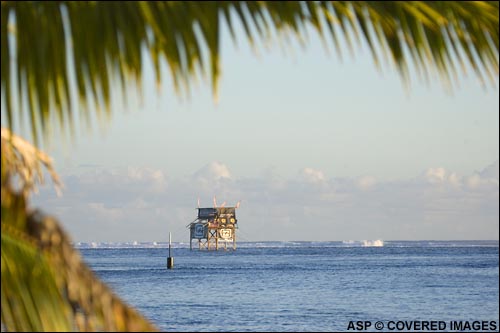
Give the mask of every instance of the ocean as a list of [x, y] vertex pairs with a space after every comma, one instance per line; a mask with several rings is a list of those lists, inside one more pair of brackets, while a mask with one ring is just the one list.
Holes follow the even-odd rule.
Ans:
[[239, 331], [265, 332], [300, 331], [437, 331], [431, 328], [471, 331], [499, 331], [499, 241], [387, 241], [305, 242], [241, 242], [236, 250], [201, 251], [196, 248], [191, 251], [186, 243], [173, 243], [174, 269], [167, 269], [168, 243], [76, 243], [85, 260], [102, 280], [109, 284], [119, 296], [152, 321], [161, 331]]

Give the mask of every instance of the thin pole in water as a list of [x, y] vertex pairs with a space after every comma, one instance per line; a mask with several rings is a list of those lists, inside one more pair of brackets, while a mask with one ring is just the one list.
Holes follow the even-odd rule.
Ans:
[[167, 261], [167, 268], [169, 269], [173, 268], [173, 264], [174, 260], [172, 256], [171, 255], [171, 232], [169, 232], [169, 255]]

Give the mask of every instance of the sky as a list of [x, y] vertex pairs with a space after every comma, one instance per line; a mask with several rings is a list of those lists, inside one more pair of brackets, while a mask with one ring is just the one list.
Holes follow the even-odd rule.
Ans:
[[218, 103], [214, 99], [207, 79], [193, 85], [189, 95], [176, 96], [168, 79], [158, 91], [149, 62], [144, 64], [143, 99], [130, 90], [127, 102], [115, 100], [111, 119], [103, 126], [92, 125], [92, 130], [79, 129], [73, 140], [57, 135], [47, 148], [65, 185], [62, 196], [58, 197], [49, 183], [33, 196], [33, 205], [59, 218], [74, 240], [83, 242], [166, 241], [171, 231], [174, 241], [189, 242], [187, 225], [195, 219], [198, 197], [202, 206], [211, 207], [215, 195], [218, 203], [232, 206], [241, 201], [237, 214], [239, 222], [238, 239], [246, 241], [286, 240], [334, 241], [351, 240], [460, 240], [499, 239], [499, 100], [498, 77], [493, 85], [482, 86], [470, 70], [467, 75], [459, 73], [451, 93], [436, 76], [425, 82], [412, 73], [410, 86], [406, 88], [394, 68], [384, 65], [377, 71], [366, 45], [356, 46], [354, 56], [345, 51], [341, 60], [332, 48], [327, 52], [318, 37], [311, 35], [306, 48], [295, 45], [283, 48], [277, 44], [260, 45], [255, 52], [243, 41], [236, 46], [226, 34], [222, 37], [221, 76]]

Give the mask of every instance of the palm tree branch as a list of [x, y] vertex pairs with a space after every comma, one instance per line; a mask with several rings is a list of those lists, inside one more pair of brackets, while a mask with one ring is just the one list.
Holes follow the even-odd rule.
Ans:
[[8, 129], [2, 128], [1, 134], [1, 208], [2, 305], [1, 312], [2, 324], [10, 331], [152, 331], [156, 330], [148, 321], [118, 298], [104, 283], [99, 280], [83, 262], [77, 250], [73, 249], [70, 239], [62, 229], [56, 220], [37, 211], [28, 210], [27, 197], [43, 179], [44, 169], [49, 171], [55, 184], [61, 184], [52, 167], [52, 162], [48, 156], [21, 138], [11, 133]]
[[[127, 305], [118, 297], [86, 266], [78, 252], [73, 248], [69, 238], [56, 220], [37, 211], [25, 215], [26, 207], [15, 202], [24, 202], [24, 196], [8, 193], [12, 200], [2, 201], [2, 249], [1, 253], [2, 265], [2, 322], [9, 330], [18, 331], [154, 331], [157, 329], [132, 308]], [[11, 223], [13, 217], [19, 214], [24, 215], [26, 228], [20, 229]], [[6, 202], [14, 203], [9, 206]]]
[[58, 288], [56, 281], [55, 274], [45, 256], [41, 255], [32, 239], [17, 229], [11, 227], [2, 221], [2, 228], [1, 237], [2, 249], [1, 253], [2, 269], [2, 323], [11, 331], [71, 331], [72, 327], [69, 320], [70, 307], [63, 299], [62, 290]]
[[[304, 3], [299, 1], [275, 2], [232, 1], [226, 2], [132, 2], [120, 3], [104, 1], [92, 2], [2, 2], [2, 93], [5, 98], [5, 115], [9, 128], [20, 122], [21, 113], [26, 113], [35, 142], [50, 133], [49, 118], [58, 118], [60, 126], [72, 127], [73, 123], [93, 112], [99, 116], [108, 114], [113, 77], [133, 81], [139, 91], [143, 64], [143, 54], [147, 54], [153, 61], [158, 83], [161, 81], [160, 66], [162, 59], [168, 64], [177, 90], [189, 88], [189, 82], [198, 75], [210, 75], [212, 88], [216, 97], [220, 72], [220, 47], [221, 23], [225, 22], [231, 34], [235, 35], [235, 22], [240, 22], [248, 40], [252, 46], [256, 38], [266, 39], [272, 29], [303, 42], [307, 28], [323, 36], [323, 25], [327, 24], [331, 39], [340, 51], [338, 38], [343, 38], [354, 53], [352, 41], [362, 38], [366, 40], [376, 64], [388, 55], [406, 83], [410, 80], [410, 64], [426, 76], [436, 70], [446, 83], [457, 71], [457, 64], [469, 64], [480, 80], [488, 79], [494, 83], [498, 73], [498, 1], [450, 2], [376, 2], [325, 1]], [[71, 89], [76, 91], [80, 104], [72, 101]], [[83, 115], [76, 114], [75, 103], [83, 106]]]

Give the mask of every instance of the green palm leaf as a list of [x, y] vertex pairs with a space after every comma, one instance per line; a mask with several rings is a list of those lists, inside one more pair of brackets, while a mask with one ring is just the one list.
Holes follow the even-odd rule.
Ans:
[[[56, 118], [61, 128], [71, 128], [78, 117], [89, 117], [89, 112], [109, 111], [110, 95], [113, 78], [119, 78], [121, 82], [134, 82], [139, 90], [142, 70], [143, 54], [147, 54], [154, 64], [158, 83], [161, 82], [160, 63], [165, 59], [177, 90], [189, 87], [190, 80], [199, 75], [210, 75], [213, 89], [216, 96], [220, 63], [219, 54], [221, 29], [225, 24], [234, 37], [237, 21], [243, 28], [249, 43], [269, 37], [273, 33], [284, 34], [303, 41], [308, 26], [325, 38], [328, 33], [341, 56], [345, 51], [339, 45], [340, 38], [346, 39], [348, 47], [353, 50], [353, 43], [363, 38], [369, 46], [376, 64], [382, 59], [388, 60], [397, 68], [405, 82], [409, 81], [410, 64], [426, 77], [436, 71], [446, 83], [460, 70], [471, 66], [480, 80], [494, 82], [498, 74], [498, 1], [444, 2], [377, 2], [324, 1], [306, 2], [295, 1], [279, 2], [228, 1], [224, 2], [176, 2], [172, 1], [138, 2], [74, 2], [70, 1], [50, 2], [18, 2], [4, 1], [2, 5], [2, 72], [1, 85], [6, 107], [5, 115], [10, 128], [23, 117], [27, 118], [34, 139], [38, 142], [41, 135], [48, 136]], [[77, 100], [73, 99], [72, 88], [76, 91]]]
[[[103, 283], [95, 275], [83, 262], [77, 251], [73, 249], [70, 240], [54, 219], [35, 211], [25, 216], [19, 221], [19, 214], [25, 211], [26, 207], [22, 205], [23, 197], [10, 193], [10, 205], [2, 204], [1, 260], [2, 274], [1, 280], [2, 324], [10, 331], [156, 331], [154, 327], [132, 308], [125, 304]], [[27, 226], [23, 229], [16, 228], [7, 222], [13, 219], [12, 215], [17, 215], [15, 219]]]
[[38, 211], [28, 210], [27, 203], [28, 192], [35, 190], [35, 185], [43, 180], [42, 165], [48, 170], [56, 184], [60, 183], [48, 157], [30, 144], [2, 128], [1, 146], [2, 150], [1, 161], [1, 265], [2, 269], [1, 284], [1, 322], [8, 331], [156, 331], [155, 327], [121, 300], [102, 282], [93, 273], [83, 262], [78, 252], [72, 247], [70, 239], [62, 229], [56, 220]]
[[62, 290], [57, 285], [53, 268], [43, 255], [38, 251], [34, 241], [21, 232], [11, 228], [6, 224], [2, 223], [1, 244], [1, 257], [2, 275], [1, 279], [2, 287], [1, 295], [2, 307], [2, 322], [10, 331], [71, 331], [73, 327], [69, 319], [71, 311], [69, 303], [64, 301]]

